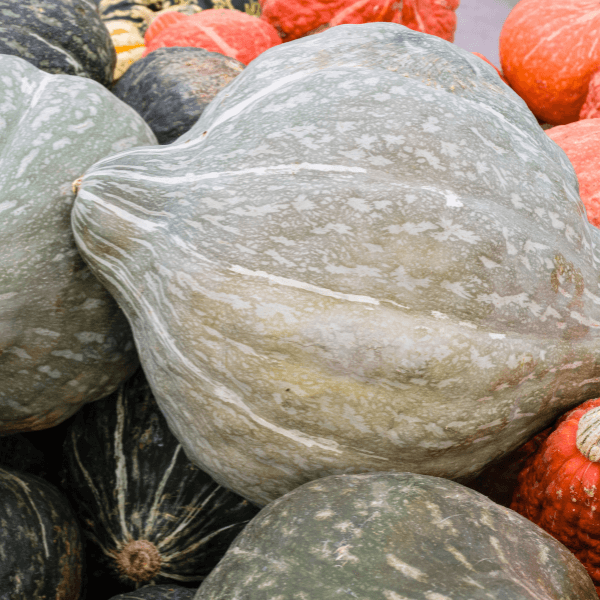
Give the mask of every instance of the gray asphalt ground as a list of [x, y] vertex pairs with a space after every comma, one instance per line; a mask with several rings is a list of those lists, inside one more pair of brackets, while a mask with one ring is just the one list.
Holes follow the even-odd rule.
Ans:
[[454, 40], [455, 44], [469, 51], [476, 51], [482, 54], [498, 67], [500, 66], [498, 47], [499, 35], [503, 24], [511, 9], [517, 4], [518, 0], [461, 0], [457, 13], [457, 27]]

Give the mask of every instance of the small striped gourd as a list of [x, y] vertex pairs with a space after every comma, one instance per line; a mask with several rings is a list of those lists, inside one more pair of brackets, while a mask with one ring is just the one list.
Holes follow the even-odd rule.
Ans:
[[123, 591], [136, 589], [146, 584], [172, 583], [197, 587], [222, 556], [233, 539], [259, 510], [246, 500], [220, 486], [188, 460], [181, 446], [171, 432], [153, 397], [144, 375], [141, 370], [110, 396], [83, 408], [71, 424], [65, 440], [63, 485], [73, 503], [90, 543], [89, 563], [95, 565], [96, 577], [107, 586], [111, 580], [122, 585]]
[[0, 0], [0, 54], [17, 56], [49, 73], [75, 75], [93, 79], [107, 87], [111, 85], [116, 57], [110, 36], [102, 22], [93, 0], [20, 0], [16, 2], [9, 0]]

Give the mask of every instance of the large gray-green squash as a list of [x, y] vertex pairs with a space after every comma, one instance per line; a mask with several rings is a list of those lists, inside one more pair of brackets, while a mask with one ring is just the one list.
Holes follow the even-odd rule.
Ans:
[[216, 96], [194, 127], [170, 146], [132, 150], [100, 162], [86, 173], [72, 213], [76, 241], [85, 259], [118, 300], [132, 324], [143, 367], [170, 426], [190, 458], [222, 484], [262, 505], [311, 479], [343, 472], [404, 470], [462, 480], [520, 444], [568, 408], [600, 393], [600, 296], [596, 250], [599, 233], [586, 222], [574, 172], [563, 151], [546, 136], [522, 100], [502, 82], [493, 68], [449, 42], [388, 23], [342, 26], [268, 50]]
[[83, 405], [111, 393], [136, 368], [138, 361], [130, 329], [125, 317], [107, 291], [90, 272], [77, 251], [70, 226], [70, 215], [75, 196], [73, 184], [94, 162], [115, 152], [144, 144], [156, 144], [155, 137], [139, 115], [95, 81], [75, 76], [46, 74], [18, 57], [0, 55], [0, 251], [2, 258], [0, 281], [0, 435], [46, 428], [61, 422]]
[[478, 493], [446, 479], [410, 473], [374, 473], [358, 475], [338, 475], [307, 483], [266, 506], [242, 531], [217, 566], [200, 586], [194, 600], [332, 600], [353, 598], [375, 600], [595, 600], [597, 596], [593, 582], [583, 566], [568, 549], [540, 528], [511, 510], [500, 506]]

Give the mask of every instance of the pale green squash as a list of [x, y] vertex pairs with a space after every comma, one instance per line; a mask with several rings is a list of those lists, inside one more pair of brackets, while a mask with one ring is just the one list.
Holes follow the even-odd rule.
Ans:
[[0, 251], [3, 259], [0, 280], [0, 434], [41, 429], [57, 424], [72, 414], [82, 405], [111, 393], [136, 367], [138, 362], [129, 326], [123, 314], [105, 289], [91, 273], [76, 249], [70, 226], [70, 215], [75, 195], [73, 183], [93, 163], [110, 154], [142, 144], [156, 145], [155, 137], [139, 115], [95, 81], [81, 77], [47, 74], [17, 57], [0, 55]]
[[193, 128], [170, 146], [134, 150], [96, 163], [85, 175], [72, 215], [77, 244], [94, 272], [111, 290], [132, 324], [143, 367], [170, 426], [191, 459], [220, 483], [263, 505], [308, 480], [344, 472], [404, 470], [462, 480], [519, 445], [571, 406], [600, 394], [600, 297], [597, 250], [600, 233], [587, 222], [573, 169], [562, 150], [548, 138], [524, 103], [485, 62], [448, 42], [389, 23], [341, 26], [266, 51], [216, 97]]

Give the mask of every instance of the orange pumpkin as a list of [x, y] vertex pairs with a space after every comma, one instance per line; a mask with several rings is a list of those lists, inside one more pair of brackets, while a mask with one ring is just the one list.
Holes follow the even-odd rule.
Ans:
[[[161, 47], [198, 47], [234, 58], [246, 65], [263, 52], [273, 46], [281, 44], [281, 40], [273, 27], [258, 18], [237, 10], [221, 9], [208, 9], [192, 15], [183, 15], [183, 18], [175, 18], [175, 21], [146, 41], [144, 56]], [[160, 19], [167, 19], [166, 15]]]
[[571, 123], [577, 120], [586, 96], [592, 74], [600, 68], [600, 45], [598, 39], [600, 28], [600, 2], [596, 0], [570, 0], [564, 3], [553, 0], [521, 0], [510, 13], [501, 30], [499, 41], [499, 51], [502, 70], [511, 87], [522, 97], [539, 120], [555, 125]]
[[600, 229], [600, 119], [591, 118], [560, 126], [554, 127], [546, 131], [546, 134], [564, 150], [572, 164], [578, 179], [580, 196], [584, 204], [589, 222]]
[[518, 483], [510, 507], [542, 528], [570, 549], [586, 568], [600, 594], [600, 397], [588, 401], [565, 414], [558, 422], [554, 430], [526, 462], [518, 477]]
[[454, 35], [456, 28], [456, 16], [455, 12], [459, 5], [459, 0], [404, 0], [400, 3], [401, 11], [397, 12], [392, 21], [404, 25], [409, 28], [418, 31], [430, 34], [452, 42], [454, 41]]
[[359, 24], [368, 22], [391, 21], [397, 11], [398, 0], [261, 0], [261, 19], [275, 27], [283, 41], [287, 42], [308, 35], [319, 32], [333, 26], [343, 24]]

